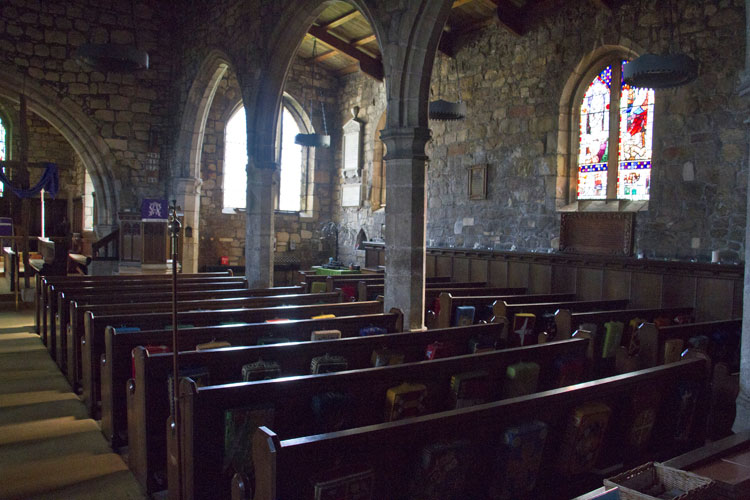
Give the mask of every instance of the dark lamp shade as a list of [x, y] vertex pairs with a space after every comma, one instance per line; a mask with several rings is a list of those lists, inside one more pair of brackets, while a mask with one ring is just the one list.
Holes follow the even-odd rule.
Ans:
[[330, 135], [314, 134], [297, 134], [295, 137], [295, 144], [308, 147], [319, 147], [326, 148], [330, 147]]
[[445, 121], [465, 119], [467, 110], [466, 104], [462, 101], [456, 102], [451, 102], [440, 99], [440, 100], [430, 102], [429, 107], [429, 118], [435, 120], [441, 120]]
[[684, 54], [645, 54], [626, 64], [623, 70], [623, 78], [625, 83], [633, 87], [660, 89], [676, 87], [686, 84], [695, 79], [698, 73], [698, 65], [696, 61]]
[[128, 45], [110, 44], [83, 44], [74, 52], [74, 57], [82, 64], [102, 72], [131, 72], [140, 69], [148, 69], [149, 65], [149, 57], [148, 53], [133, 46]]

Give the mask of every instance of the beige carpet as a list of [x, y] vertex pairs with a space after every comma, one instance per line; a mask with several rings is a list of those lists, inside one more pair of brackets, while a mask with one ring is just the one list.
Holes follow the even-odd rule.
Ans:
[[112, 452], [95, 421], [88, 418], [84, 406], [73, 392], [37, 335], [33, 333], [33, 311], [24, 310], [20, 312], [0, 311], [0, 500], [13, 499], [54, 499], [77, 500], [91, 499], [124, 500], [147, 498], [120, 456]]

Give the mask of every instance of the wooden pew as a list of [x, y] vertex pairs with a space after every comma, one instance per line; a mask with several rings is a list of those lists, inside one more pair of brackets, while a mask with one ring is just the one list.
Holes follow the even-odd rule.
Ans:
[[561, 339], [570, 338], [574, 331], [578, 329], [581, 324], [586, 323], [592, 323], [598, 325], [599, 330], [603, 331], [604, 323], [610, 321], [620, 321], [626, 324], [633, 318], [642, 318], [651, 323], [655, 318], [662, 316], [669, 317], [675, 317], [679, 315], [693, 315], [693, 309], [689, 307], [678, 307], [674, 308], [650, 309], [629, 309], [609, 311], [583, 312], [572, 312], [561, 308], [555, 315], [555, 319], [557, 334], [556, 338]]
[[[301, 375], [309, 374], [310, 361], [313, 357], [326, 354], [346, 356], [350, 369], [369, 368], [371, 364], [371, 354], [374, 349], [386, 347], [399, 350], [404, 353], [406, 362], [423, 360], [426, 345], [435, 341], [454, 341], [459, 347], [457, 354], [467, 354], [469, 339], [479, 335], [499, 336], [500, 326], [493, 324], [428, 331], [417, 335], [410, 333], [396, 333], [369, 337], [347, 338], [337, 341], [291, 343], [217, 350], [206, 352], [184, 352], [180, 354], [180, 365], [184, 367], [203, 367], [210, 372], [212, 385], [239, 381], [242, 365], [259, 360], [279, 361], [282, 368], [282, 376]], [[171, 359], [169, 354], [147, 354], [144, 348], [136, 347], [133, 352], [135, 376], [128, 384], [128, 450], [131, 469], [148, 491], [154, 491], [166, 485], [158, 483], [166, 460], [164, 444], [166, 439], [164, 423], [169, 414], [167, 387], [167, 379], [171, 372]], [[102, 417], [102, 429], [106, 420]]]
[[[152, 313], [172, 310], [171, 298], [162, 294], [157, 296], [162, 302], [142, 302], [86, 305], [80, 306], [78, 300], [71, 301], [70, 308], [75, 317], [75, 323], [71, 325], [65, 348], [71, 360], [70, 369], [65, 371], [72, 384], [80, 384], [82, 377], [82, 366], [81, 341], [85, 336], [85, 315], [88, 311], [97, 316]], [[302, 294], [238, 297], [190, 300], [188, 294], [180, 294], [180, 300], [178, 304], [178, 311], [214, 310], [223, 309], [277, 307], [288, 305], [330, 304], [342, 301], [339, 293], [309, 294]]]
[[[100, 397], [100, 359], [105, 347], [105, 327], [135, 327], [144, 330], [171, 330], [172, 314], [168, 312], [96, 316], [90, 312], [85, 313], [85, 336], [81, 347], [82, 398], [92, 416], [96, 414]], [[308, 319], [316, 315], [333, 314], [340, 316], [348, 316], [362, 314], [375, 314], [383, 312], [383, 303], [378, 301], [366, 302], [322, 304], [245, 309], [231, 309], [204, 311], [185, 311], [178, 314], [179, 325], [191, 325], [196, 327], [218, 325], [222, 323], [258, 323], [279, 318], [294, 319]]]
[[[331, 277], [336, 280], [341, 279], [361, 281], [359, 280], [372, 280], [377, 283], [380, 280], [385, 280], [384, 274], [362, 273], [360, 274], [349, 274], [337, 276], [333, 276], [310, 274], [305, 274], [305, 281], [300, 284], [304, 284], [308, 293], [312, 290], [312, 284], [318, 282], [328, 284], [328, 278]], [[446, 276], [438, 276], [434, 277], [426, 277], [426, 284], [439, 283], [446, 283], [450, 282], [450, 277]]]
[[[307, 278], [310, 276], [319, 276], [315, 270], [299, 270], [296, 275], [295, 282], [299, 284], [307, 283]], [[371, 276], [372, 275], [378, 275], [383, 276], [385, 271], [374, 269], [366, 268], [362, 268], [359, 274]], [[450, 276], [446, 278], [450, 281]]]
[[[163, 279], [171, 283], [171, 274], [148, 274], [146, 275], [127, 275], [105, 276], [49, 276], [37, 275], [35, 281], [35, 332], [41, 335], [42, 318], [41, 314], [44, 309], [48, 284], [53, 283], [81, 283], [85, 282], [96, 283], [112, 283], [128, 281], [139, 281], [145, 278]], [[228, 272], [183, 274], [180, 274], [181, 277], [195, 277], [199, 276], [214, 277], [229, 277], [234, 275], [229, 270]]]
[[[120, 304], [144, 302], [159, 302], [171, 300], [171, 290], [167, 292], [130, 293], [111, 295], [98, 294], [90, 295], [74, 295], [69, 292], [60, 292], [58, 299], [57, 327], [60, 334], [56, 347], [58, 355], [58, 364], [67, 376], [67, 369], [68, 359], [73, 359], [72, 353], [72, 346], [79, 346], [84, 330], [84, 319], [83, 314], [88, 306], [104, 304]], [[257, 288], [253, 289], [242, 288], [238, 289], [216, 290], [178, 291], [178, 300], [198, 300], [285, 295], [290, 295], [303, 293], [302, 286], [291, 286], [289, 287]], [[68, 375], [69, 382], [74, 383], [74, 375]], [[60, 357], [60, 345], [62, 349], [62, 361]]]
[[[523, 484], [531, 490], [524, 492], [524, 498], [571, 498], [591, 489], [591, 484], [601, 484], [602, 476], [589, 469], [576, 476], [559, 472], [571, 446], [566, 440], [565, 426], [575, 409], [588, 402], [603, 402], [613, 408], [599, 457], [600, 468], [610, 465], [617, 466], [611, 474], [651, 460], [662, 460], [702, 444], [701, 425], [694, 425], [685, 443], [674, 438], [675, 422], [667, 410], [668, 404], [661, 405], [655, 415], [656, 421], [644, 448], [628, 446], [628, 429], [634, 429], [632, 398], [644, 385], [671, 401], [680, 384], [689, 381], [705, 386], [705, 369], [701, 361], [693, 360], [521, 397], [469, 408], [337, 432], [295, 437], [262, 426], [253, 438], [253, 457], [255, 476], [254, 500], [274, 500], [292, 498], [312, 498], [314, 485], [321, 477], [336, 478], [336, 471], [331, 470], [338, 464], [347, 464], [350, 471], [374, 469], [374, 498], [389, 498], [400, 492], [407, 492], [423, 483], [415, 482], [415, 471], [419, 471], [420, 451], [435, 443], [454, 443], [468, 440], [469, 454], [452, 456], [465, 459], [467, 464], [451, 460], [452, 474], [466, 473], [467, 481], [452, 476], [462, 488], [462, 498], [493, 498], [491, 482], [509, 478], [503, 469], [495, 465], [502, 454], [502, 430], [535, 420], [546, 423], [548, 427], [537, 475], [524, 478]], [[209, 478], [221, 478], [221, 469], [204, 463], [200, 448], [194, 448], [191, 454], [183, 455], [187, 470], [197, 466], [203, 475], [195, 484], [186, 479], [183, 498], [227, 498], [231, 485], [217, 481], [207, 484]], [[208, 390], [202, 392], [184, 380], [185, 400], [207, 401], [214, 395]], [[236, 476], [234, 491], [240, 493], [242, 477]], [[185, 425], [202, 425], [205, 417], [201, 416]], [[245, 483], [245, 491], [253, 486]]]
[[[610, 300], [577, 301], [542, 302], [540, 303], [511, 303], [505, 300], [497, 300], [492, 307], [495, 318], [506, 318], [508, 327], [512, 328], [515, 315], [521, 313], [528, 313], [536, 315], [536, 320], [534, 330], [530, 333], [534, 336], [548, 327], [544, 322], [544, 317], [549, 316], [552, 320], [555, 312], [559, 309], [565, 309], [571, 311], [597, 311], [622, 309], [628, 306], [629, 299], [612, 299]], [[554, 329], [554, 320], [551, 326]], [[537, 343], [535, 339], [533, 343]]]
[[[162, 291], [171, 290], [171, 283], [163, 280], [144, 280], [139, 282], [131, 282], [103, 285], [99, 284], [67, 285], [48, 285], [47, 290], [47, 297], [45, 303], [45, 308], [42, 324], [42, 334], [48, 348], [52, 352], [53, 358], [56, 356], [54, 351], [55, 345], [56, 326], [55, 315], [58, 310], [58, 299], [60, 292], [65, 291], [72, 293], [101, 293], [103, 289], [108, 293], [117, 293], [138, 292], [160, 287]], [[243, 278], [186, 278], [179, 281], [179, 287], [186, 290], [212, 289], [232, 289], [247, 288], [247, 281]]]
[[[437, 299], [440, 293], [444, 291], [457, 294], [476, 295], [485, 294], [478, 290], [513, 290], [520, 294], [526, 292], [525, 288], [510, 288], [487, 287], [485, 282], [431, 282], [427, 281], [425, 285], [425, 308], [428, 310], [432, 308], [433, 301]], [[357, 283], [359, 300], [373, 300], [380, 295], [384, 295], [385, 285], [368, 282], [363, 284]], [[490, 291], [485, 293], [495, 293]]]
[[[450, 382], [452, 374], [485, 369], [494, 383], [489, 400], [497, 400], [503, 397], [502, 384], [507, 366], [522, 361], [539, 363], [541, 367], [540, 384], [541, 389], [553, 388], [554, 378], [551, 374], [554, 360], [562, 357], [583, 356], [588, 342], [579, 338], [567, 341], [391, 366], [324, 374], [197, 388], [191, 379], [181, 380], [180, 412], [182, 433], [183, 479], [186, 486], [183, 498], [226, 498], [228, 479], [222, 480], [225, 411], [245, 407], [263, 408], [271, 405], [274, 409], [274, 426], [279, 434], [289, 438], [317, 434], [320, 430], [311, 417], [310, 402], [312, 395], [334, 392], [351, 395], [351, 413], [343, 417], [342, 429], [382, 424], [385, 413], [386, 390], [405, 381], [420, 382], [428, 385], [428, 394], [423, 403], [427, 414], [450, 409]], [[400, 447], [400, 443], [394, 441], [393, 446]]]
[[638, 368], [646, 368], [659, 365], [664, 363], [664, 341], [671, 339], [681, 339], [687, 348], [689, 338], [700, 335], [709, 336], [719, 330], [741, 331], [742, 319], [733, 320], [726, 320], [696, 323], [691, 323], [658, 327], [654, 324], [649, 322], [644, 323], [637, 329], [637, 335], [639, 346], [638, 361]]
[[444, 291], [439, 294], [440, 308], [437, 319], [437, 328], [444, 328], [452, 325], [456, 308], [460, 306], [473, 306], [476, 310], [475, 318], [481, 313], [480, 308], [491, 308], [495, 302], [504, 300], [510, 303], [533, 303], [553, 301], [575, 300], [575, 294], [525, 294], [525, 289], [518, 294], [515, 289], [496, 289], [486, 293], [463, 295], [463, 291]]

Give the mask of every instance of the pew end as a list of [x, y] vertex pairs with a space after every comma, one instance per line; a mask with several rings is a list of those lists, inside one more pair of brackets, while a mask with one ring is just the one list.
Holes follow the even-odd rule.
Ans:
[[252, 452], [256, 478], [255, 489], [253, 500], [276, 500], [277, 496], [277, 451], [280, 447], [280, 441], [277, 435], [265, 426], [260, 426], [253, 435]]
[[396, 314], [397, 316], [395, 327], [396, 332], [404, 332], [404, 315], [401, 309], [393, 307], [389, 311], [390, 314]]

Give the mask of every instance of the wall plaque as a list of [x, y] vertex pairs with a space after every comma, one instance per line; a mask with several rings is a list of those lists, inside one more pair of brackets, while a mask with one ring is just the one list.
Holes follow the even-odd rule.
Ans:
[[362, 123], [358, 120], [357, 116], [359, 108], [355, 106], [352, 111], [353, 118], [343, 125], [342, 177], [347, 178], [359, 178], [360, 171], [362, 133]]
[[571, 253], [632, 256], [634, 213], [599, 213], [575, 212], [575, 213], [561, 213], [560, 246], [561, 251]]
[[342, 186], [342, 206], [347, 207], [359, 207], [361, 202], [361, 183], [355, 184], [347, 184]]

